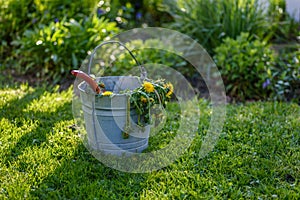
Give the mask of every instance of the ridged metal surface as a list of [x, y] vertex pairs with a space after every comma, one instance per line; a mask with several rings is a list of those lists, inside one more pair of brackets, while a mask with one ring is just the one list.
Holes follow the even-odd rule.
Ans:
[[[93, 150], [100, 151], [111, 154], [119, 154], [126, 153], [126, 151], [139, 153], [148, 147], [148, 139], [150, 131], [150, 126], [147, 126], [141, 129], [137, 125], [138, 117], [134, 109], [130, 109], [130, 118], [132, 131], [127, 139], [123, 139], [122, 132], [126, 124], [127, 108], [127, 101], [129, 97], [124, 94], [118, 94], [111, 97], [103, 96], [95, 96], [95, 94], [89, 91], [88, 87], [83, 81], [79, 86], [81, 100], [88, 140], [89, 145]], [[129, 89], [131, 90], [140, 86], [139, 79], [135, 77], [127, 76], [110, 76], [110, 77], [97, 78], [98, 83], [100, 81], [104, 82], [107, 90], [116, 93], [122, 90]]]

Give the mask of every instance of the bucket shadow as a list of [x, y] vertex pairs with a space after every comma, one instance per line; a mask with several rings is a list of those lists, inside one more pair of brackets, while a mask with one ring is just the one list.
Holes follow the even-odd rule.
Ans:
[[48, 198], [57, 199], [123, 199], [127, 197], [139, 198], [142, 192], [143, 187], [142, 186], [143, 182], [147, 179], [148, 174], [132, 174], [118, 171], [105, 166], [97, 160], [90, 154], [81, 142], [77, 147], [74, 155], [70, 158], [64, 160], [59, 167], [56, 168], [54, 172], [45, 177], [37, 189], [31, 192], [31, 196], [41, 199], [50, 199]]

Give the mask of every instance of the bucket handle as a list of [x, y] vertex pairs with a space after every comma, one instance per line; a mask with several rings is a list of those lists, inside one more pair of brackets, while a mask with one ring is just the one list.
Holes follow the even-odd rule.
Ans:
[[97, 49], [103, 46], [104, 45], [114, 43], [116, 43], [125, 48], [129, 53], [136, 63], [138, 67], [139, 66], [141, 74], [141, 80], [145, 80], [147, 77], [147, 72], [143, 65], [142, 65], [138, 62], [136, 58], [130, 50], [122, 43], [118, 41], [112, 40], [111, 41], [107, 41], [102, 43], [95, 47], [95, 48], [92, 53], [89, 61], [88, 69], [88, 73], [90, 76], [92, 62]]

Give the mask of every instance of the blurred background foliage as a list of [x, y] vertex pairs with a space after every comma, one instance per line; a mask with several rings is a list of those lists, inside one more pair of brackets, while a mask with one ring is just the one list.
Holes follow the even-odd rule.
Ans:
[[[221, 72], [226, 88], [227, 95], [234, 101], [259, 100], [290, 100], [299, 102], [300, 65], [299, 50], [300, 25], [286, 11], [286, 2], [282, 0], [269, 0], [269, 7], [256, 0], [151, 0], [79, 0], [75, 1], [67, 0], [62, 1], [54, 0], [0, 0], [0, 36], [1, 40], [0, 53], [0, 68], [2, 76], [0, 82], [4, 84], [7, 77], [23, 77], [22, 81], [31, 81], [35, 83], [45, 82], [55, 84], [62, 84], [73, 79], [68, 75], [70, 69], [79, 68], [82, 62], [96, 45], [123, 31], [138, 27], [162, 27], [174, 29], [188, 35], [200, 43], [214, 59]], [[177, 55], [162, 51], [145, 49], [141, 52], [134, 52], [141, 63], [159, 63], [170, 66], [179, 71], [191, 81], [193, 86], [200, 91], [198, 83], [203, 80], [188, 63]], [[132, 63], [132, 59], [125, 55], [120, 57], [116, 63], [105, 72], [112, 75], [123, 74]], [[136, 43], [143, 45], [142, 41]]]
[[274, 53], [265, 42], [263, 42], [257, 39], [252, 39], [253, 36], [248, 33], [243, 33], [235, 39], [228, 37], [224, 39], [223, 43], [215, 49], [216, 54], [214, 59], [221, 72], [225, 86], [226, 90], [230, 96], [236, 99], [243, 101], [247, 99], [253, 99], [257, 100], [266, 98], [267, 92], [268, 87], [263, 87], [264, 82], [268, 80], [268, 74], [270, 74], [270, 68], [274, 60]]

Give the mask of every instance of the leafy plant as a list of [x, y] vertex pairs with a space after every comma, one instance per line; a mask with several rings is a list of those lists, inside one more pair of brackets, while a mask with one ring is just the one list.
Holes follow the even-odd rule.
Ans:
[[242, 33], [236, 40], [229, 38], [224, 39], [224, 43], [215, 49], [216, 54], [214, 59], [221, 72], [225, 85], [226, 91], [230, 96], [236, 100], [243, 101], [249, 99], [256, 99], [266, 98], [268, 93], [267, 89], [263, 87], [264, 82], [266, 81], [271, 73], [270, 69], [273, 63], [274, 59], [274, 53], [265, 42], [261, 42], [260, 40], [256, 40], [248, 33]]
[[152, 80], [148, 80], [143, 82], [142, 86], [134, 90], [130, 97], [130, 101], [132, 105], [136, 107], [138, 115], [140, 115], [144, 116], [144, 121], [139, 123], [140, 125], [149, 124], [151, 119], [150, 116], [150, 109], [156, 104], [161, 104], [159, 105], [165, 107], [166, 103], [166, 102], [170, 100], [174, 89], [172, 84], [170, 83], [166, 83], [162, 80], [150, 81]]
[[270, 39], [274, 42], [280, 43], [288, 41], [296, 41], [297, 33], [298, 29], [300, 25], [286, 12], [286, 1], [284, 0], [270, 0], [270, 5], [268, 9], [268, 20], [270, 24], [268, 33], [266, 37]]
[[19, 35], [27, 28], [30, 21], [28, 17], [29, 13], [31, 12], [32, 8], [30, 5], [31, 1], [23, 0], [18, 1], [12, 0], [0, 0], [0, 30], [1, 28], [0, 36], [1, 40], [0, 53], [0, 58], [2, 61], [6, 59], [10, 54], [10, 43], [15, 37], [15, 36]]
[[[104, 71], [103, 76], [116, 75], [126, 75], [134, 71], [131, 70], [138, 65], [132, 56], [133, 55], [139, 63], [139, 64], [146, 65], [156, 64], [170, 67], [181, 72], [182, 74], [189, 75], [189, 69], [186, 68], [186, 61], [178, 55], [172, 53], [172, 47], [168, 47], [170, 51], [162, 50], [166, 48], [158, 39], [149, 39], [145, 40], [133, 40], [124, 44], [131, 51], [132, 55], [126, 50], [118, 44], [108, 44], [97, 50], [95, 55], [94, 60], [100, 60], [103, 62], [102, 66], [95, 62], [92, 70], [93, 74], [98, 74], [99, 71]], [[135, 75], [140, 75], [138, 74], [132, 74]]]
[[[173, 53], [174, 50], [171, 43], [167, 48], [159, 39], [149, 39], [143, 40], [133, 40], [124, 44], [132, 53], [138, 62], [145, 67], [149, 78], [156, 79], [171, 77], [173, 73], [179, 73], [184, 76], [184, 78], [188, 80], [194, 88], [196, 92], [207, 92], [206, 86], [202, 78], [197, 70], [183, 58], [182, 58], [180, 53]], [[120, 45], [113, 45], [109, 44], [97, 50], [94, 59], [95, 60], [99, 60], [92, 64], [91, 72], [97, 76], [126, 75], [133, 75], [137, 76], [141, 75], [138, 65], [131, 55], [124, 48], [120, 48]], [[171, 81], [174, 83], [175, 80]]]
[[[166, 83], [163, 79], [153, 80], [147, 79], [142, 82], [141, 87], [138, 87], [132, 91], [126, 90], [117, 92], [120, 94], [124, 94], [129, 96], [130, 105], [127, 109], [127, 113], [130, 112], [130, 107], [134, 107], [139, 117], [138, 120], [138, 126], [144, 126], [150, 124], [151, 118], [150, 109], [155, 105], [159, 105], [165, 107], [167, 102], [171, 99], [174, 91], [173, 85], [170, 83]], [[106, 91], [104, 83], [100, 82], [99, 86], [105, 89], [97, 96], [103, 97], [107, 96], [112, 97], [116, 94], [110, 91]]]
[[164, 22], [168, 22], [172, 20], [172, 17], [168, 13], [158, 9], [163, 6], [163, 0], [147, 0], [149, 1], [141, 0], [138, 1], [134, 0], [111, 0], [107, 1], [101, 1], [98, 5], [98, 11], [97, 11], [99, 15], [104, 15], [112, 21], [117, 22], [119, 27], [123, 29], [130, 29], [138, 27], [153, 26], [161, 26]]
[[182, 1], [184, 0], [175, 1], [166, 1], [166, 10], [175, 18], [175, 22], [170, 25], [171, 28], [178, 30], [189, 35], [194, 38], [207, 49], [209, 53], [214, 54], [213, 49], [220, 45], [223, 39], [227, 37], [235, 39], [243, 32], [248, 32], [252, 35], [260, 38], [265, 35], [268, 24], [266, 20], [266, 16], [263, 11], [263, 7], [259, 4], [257, 0], [200, 0]]
[[65, 18], [60, 21], [52, 22], [48, 25], [41, 24], [32, 30], [26, 30], [21, 38], [19, 38], [12, 43], [16, 49], [14, 56], [18, 63], [17, 68], [19, 72], [26, 73], [33, 73], [38, 77], [42, 77], [58, 81], [63, 76], [72, 68], [77, 68], [81, 61], [88, 55], [88, 51], [93, 49], [96, 45], [102, 41], [107, 37], [119, 32], [119, 30], [114, 22], [108, 22], [108, 20], [103, 17], [99, 18], [95, 15], [91, 16], [91, 17], [77, 21], [73, 19], [68, 20]]
[[14, 50], [10, 44], [14, 40], [22, 36], [24, 32], [28, 29], [41, 28], [41, 24], [48, 24], [53, 21], [57, 22], [65, 18], [69, 19], [72, 18], [78, 21], [83, 18], [91, 15], [95, 11], [97, 0], [80, 0], [76, 1], [66, 0], [62, 2], [57, 1], [35, 0], [0, 0], [0, 29], [2, 30], [0, 34], [1, 42], [0, 53], [1, 59], [6, 60], [10, 60], [11, 52]]
[[300, 51], [298, 50], [289, 53], [283, 52], [281, 52], [281, 54], [277, 56], [275, 63], [276, 63], [274, 67], [272, 67], [272, 73], [269, 80], [270, 80], [270, 86], [268, 87], [272, 88], [272, 97], [276, 100], [291, 100], [295, 101], [299, 103], [300, 101]]

